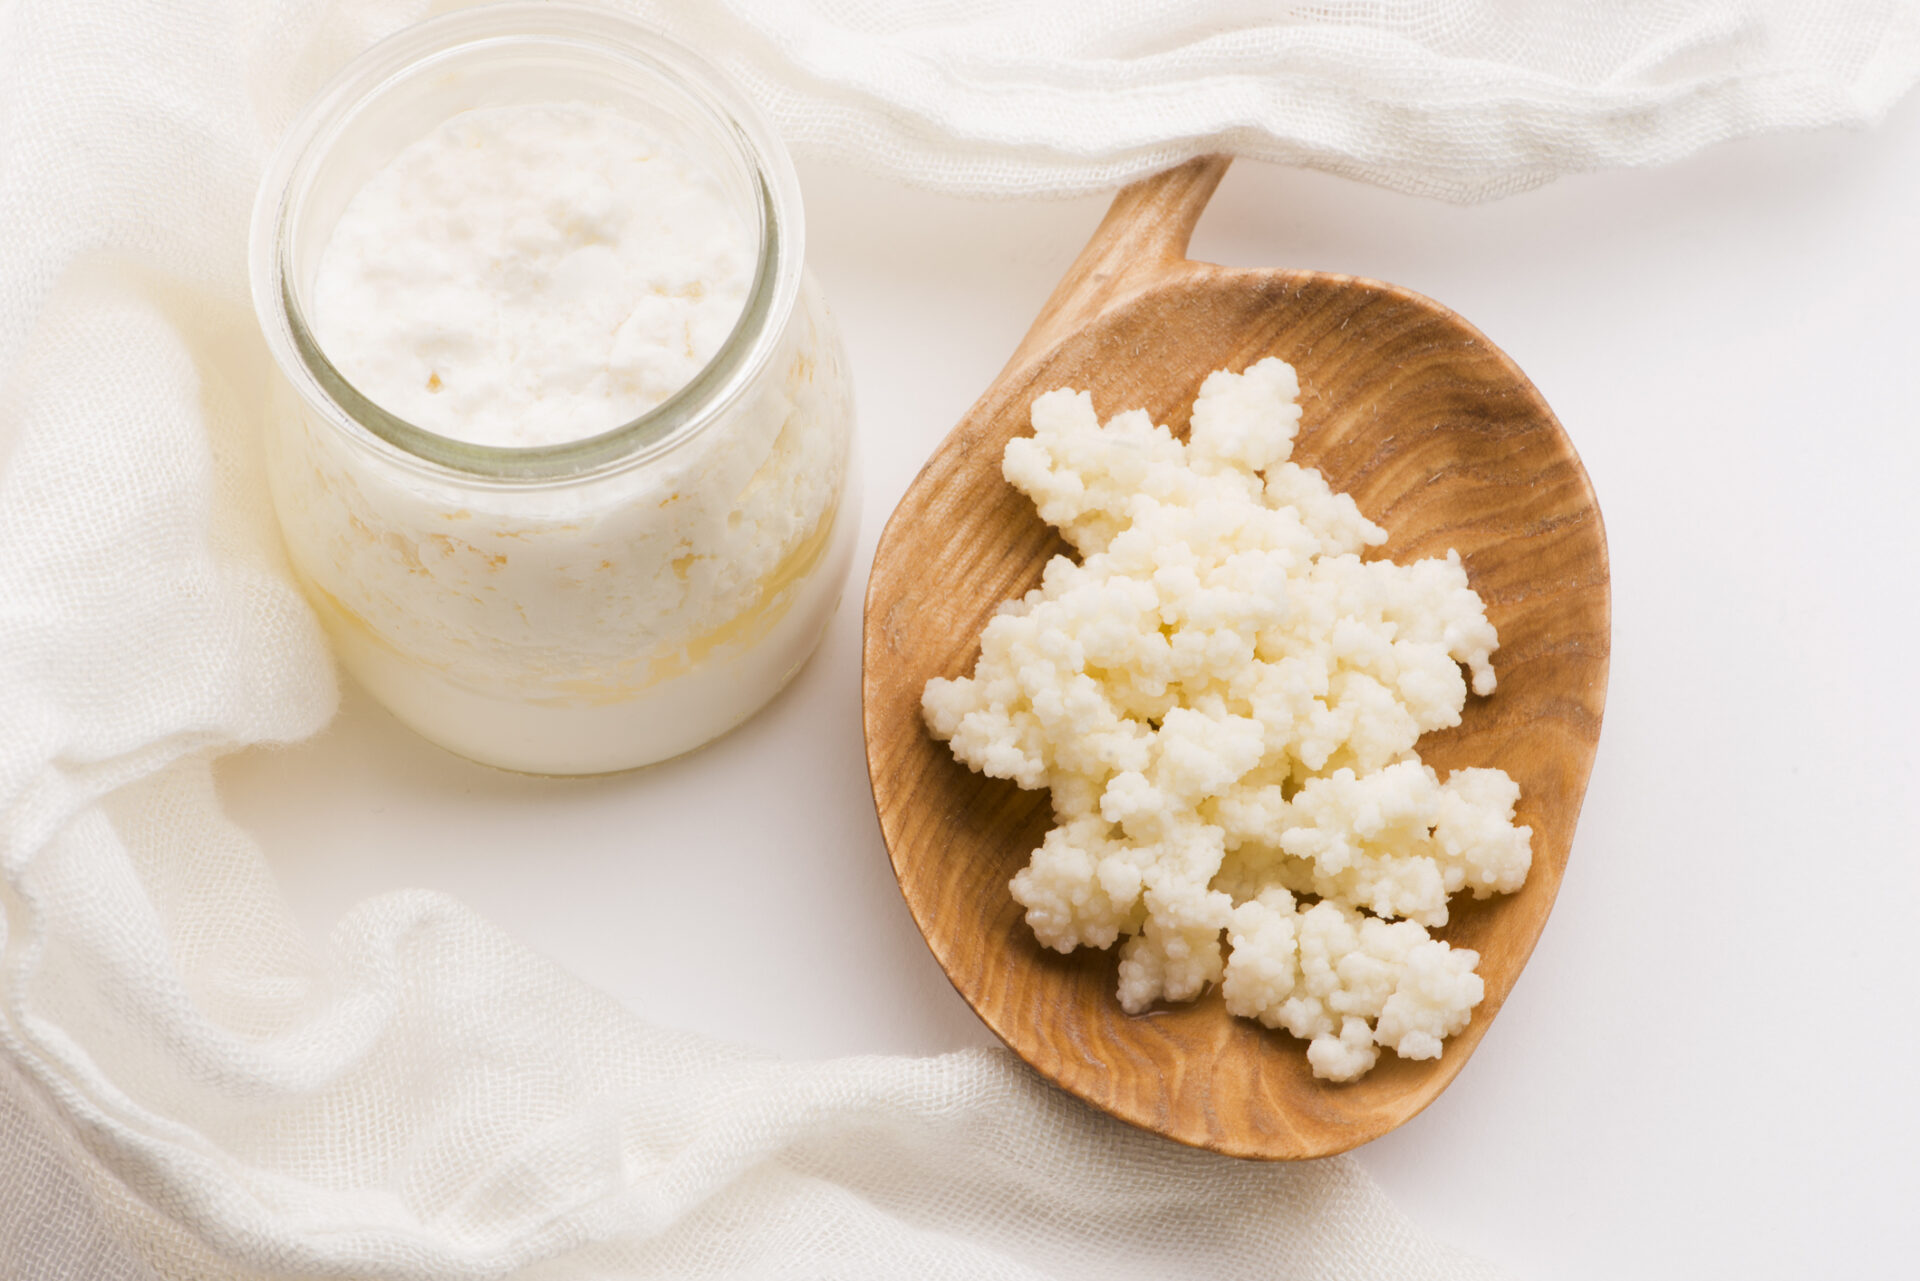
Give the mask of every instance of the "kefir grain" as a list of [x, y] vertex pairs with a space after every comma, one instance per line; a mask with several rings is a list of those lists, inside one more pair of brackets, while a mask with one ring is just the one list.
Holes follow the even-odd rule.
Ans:
[[1271, 357], [1239, 373], [1215, 372], [1202, 384], [1184, 441], [1137, 409], [1099, 423], [1089, 395], [1056, 389], [1032, 402], [1033, 434], [1008, 441], [1002, 471], [1079, 553], [1050, 560], [1038, 587], [1004, 606], [986, 627], [972, 675], [928, 682], [922, 703], [929, 730], [974, 770], [1051, 792], [1055, 824], [1009, 887], [1039, 942], [1059, 951], [1120, 945], [1118, 1001], [1131, 1014], [1219, 985], [1227, 1010], [1302, 1038], [1315, 1076], [1347, 1081], [1369, 1072], [1384, 1047], [1407, 1059], [1436, 1058], [1484, 995], [1475, 954], [1428, 935], [1448, 921], [1448, 897], [1514, 892], [1531, 867], [1531, 828], [1514, 824], [1518, 787], [1499, 769], [1455, 769], [1444, 781], [1417, 756], [1421, 734], [1459, 724], [1468, 693], [1493, 694], [1496, 633], [1456, 554], [1404, 564], [1361, 557], [1388, 537], [1318, 473], [1289, 459], [1301, 415], [1295, 370]]

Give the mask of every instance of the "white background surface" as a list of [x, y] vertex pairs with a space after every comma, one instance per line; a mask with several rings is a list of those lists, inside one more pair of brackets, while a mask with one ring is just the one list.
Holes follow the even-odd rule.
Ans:
[[[1456, 208], [1245, 162], [1230, 173], [1195, 237], [1194, 256], [1233, 264], [1306, 266], [1383, 278], [1426, 293], [1465, 314], [1531, 374], [1576, 440], [1604, 507], [1613, 560], [1614, 646], [1605, 731], [1566, 881], [1534, 960], [1467, 1070], [1425, 1115], [1360, 1152], [1364, 1164], [1427, 1229], [1530, 1278], [1913, 1276], [1907, 1217], [1920, 1197], [1920, 954], [1915, 721], [1920, 709], [1920, 500], [1920, 101], [1908, 101], [1880, 131], [1771, 138], [1723, 147], [1667, 171], [1588, 176], [1486, 207]], [[843, 325], [860, 396], [866, 515], [853, 579], [819, 656], [758, 720], [693, 756], [626, 776], [580, 781], [523, 779], [464, 763], [414, 738], [353, 690], [336, 725], [306, 746], [233, 757], [220, 776], [234, 814], [263, 839], [297, 913], [317, 936], [363, 896], [416, 885], [450, 890], [650, 1018], [796, 1056], [936, 1052], [990, 1040], [932, 962], [897, 895], [871, 810], [858, 719], [859, 600], [880, 526], [923, 459], [993, 377], [1106, 202], [985, 203], [933, 197], [837, 169], [802, 164], [814, 267]]]

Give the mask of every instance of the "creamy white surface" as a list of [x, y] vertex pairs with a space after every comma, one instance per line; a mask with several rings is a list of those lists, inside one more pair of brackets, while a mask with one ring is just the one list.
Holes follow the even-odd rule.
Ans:
[[312, 322], [320, 346], [351, 383], [377, 404], [417, 426], [467, 442], [508, 447], [561, 443], [608, 431], [660, 404], [692, 378], [720, 347], [739, 316], [756, 261], [753, 239], [709, 169], [692, 161], [648, 125], [606, 106], [556, 101], [463, 111], [398, 153], [345, 207], [321, 258], [311, 294]]

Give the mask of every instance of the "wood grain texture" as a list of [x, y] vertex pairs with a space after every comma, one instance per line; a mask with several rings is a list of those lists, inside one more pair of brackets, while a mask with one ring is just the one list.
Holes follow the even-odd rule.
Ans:
[[[955, 987], [999, 1037], [1049, 1079], [1112, 1115], [1186, 1143], [1244, 1157], [1293, 1160], [1334, 1154], [1386, 1133], [1424, 1108], [1458, 1074], [1498, 1012], [1541, 932], [1560, 884], [1600, 730], [1609, 655], [1609, 569], [1600, 512], [1575, 450], [1541, 396], [1506, 356], [1454, 313], [1408, 291], [1366, 280], [1309, 271], [1228, 269], [1184, 260], [1188, 235], [1227, 164], [1209, 157], [1124, 190], [1005, 371], [937, 450], [896, 509], [880, 541], [866, 600], [862, 707], [875, 805], [906, 904]], [[1337, 1085], [1312, 1078], [1300, 1040], [1227, 1015], [1216, 990], [1194, 1003], [1129, 1017], [1117, 1005], [1115, 952], [1084, 950], [1065, 957], [1037, 945], [1007, 887], [1049, 826], [1048, 796], [971, 773], [925, 731], [918, 704], [927, 679], [971, 672], [980, 632], [998, 603], [1036, 586], [1046, 560], [1069, 549], [999, 473], [1004, 442], [1028, 430], [1034, 396], [1061, 385], [1090, 391], [1101, 417], [1139, 406], [1181, 433], [1201, 381], [1213, 369], [1240, 369], [1272, 354], [1299, 371], [1304, 418], [1294, 458], [1317, 469], [1391, 534], [1382, 554], [1401, 561], [1458, 550], [1500, 636], [1495, 695], [1469, 698], [1461, 727], [1422, 738], [1420, 754], [1441, 773], [1471, 764], [1504, 768], [1522, 787], [1517, 820], [1533, 827], [1534, 868], [1521, 892], [1477, 903], [1459, 896], [1440, 938], [1479, 951], [1487, 998], [1437, 1061], [1405, 1062], [1390, 1053], [1361, 1081]]]

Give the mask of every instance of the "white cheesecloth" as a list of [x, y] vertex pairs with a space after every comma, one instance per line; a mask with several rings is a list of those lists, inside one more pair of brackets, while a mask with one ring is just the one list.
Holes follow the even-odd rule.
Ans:
[[[446, 6], [332, 0], [0, 0], [0, 1051], [0, 1276], [82, 1278], [871, 1277], [1467, 1277], [1488, 1273], [1415, 1232], [1351, 1160], [1267, 1168], [1183, 1150], [1094, 1115], [996, 1052], [790, 1065], [652, 1027], [443, 895], [405, 892], [362, 903], [321, 949], [305, 941], [251, 839], [223, 816], [210, 777], [215, 755], [314, 734], [336, 705], [322, 633], [289, 579], [264, 493], [256, 436], [268, 360], [248, 300], [245, 237], [256, 183], [274, 141], [325, 78], [374, 39]], [[1096, 190], [1202, 151], [1229, 150], [1459, 200], [1496, 196], [1578, 169], [1663, 162], [1752, 130], [1873, 121], [1920, 74], [1920, 16], [1897, 4], [1467, 0], [1143, 3], [1138, 0], [651, 0], [627, 6], [708, 53], [762, 101], [795, 148], [945, 190], [1013, 194]]]

